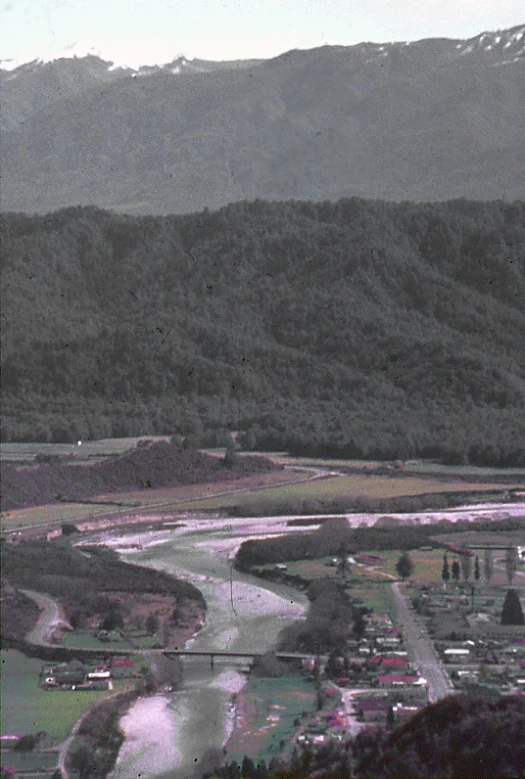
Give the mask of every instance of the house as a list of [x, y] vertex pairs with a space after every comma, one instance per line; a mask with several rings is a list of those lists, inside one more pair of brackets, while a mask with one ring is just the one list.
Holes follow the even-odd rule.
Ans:
[[359, 700], [357, 704], [357, 712], [359, 718], [366, 722], [377, 721], [386, 721], [390, 704], [386, 699], [370, 698]]
[[369, 565], [376, 565], [383, 562], [383, 558], [379, 556], [375, 555], [360, 554], [355, 560], [359, 563]]
[[412, 685], [418, 682], [419, 677], [407, 675], [391, 674], [383, 674], [378, 677], [378, 683], [381, 688]]
[[136, 666], [134, 662], [130, 660], [114, 660], [111, 666], [111, 676], [116, 679], [131, 678], [137, 675], [137, 670]]
[[421, 706], [411, 706], [403, 704], [398, 704], [393, 707], [393, 711], [396, 722], [404, 722], [414, 716], [417, 712], [421, 710]]
[[110, 678], [111, 674], [109, 670], [97, 670], [87, 673], [87, 679], [91, 681], [102, 680], [106, 680]]
[[397, 657], [393, 657], [391, 658], [383, 658], [381, 664], [382, 668], [386, 668], [390, 669], [392, 668], [403, 669], [407, 669], [409, 664], [407, 660], [403, 658]]
[[445, 649], [443, 653], [445, 662], [454, 663], [460, 663], [467, 662], [471, 659], [471, 654], [470, 649], [463, 647], [450, 647]]

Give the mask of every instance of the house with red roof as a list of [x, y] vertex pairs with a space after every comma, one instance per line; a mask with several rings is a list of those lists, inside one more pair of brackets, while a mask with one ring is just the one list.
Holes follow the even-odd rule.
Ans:
[[132, 678], [138, 675], [136, 664], [130, 660], [113, 660], [111, 667], [111, 676], [116, 679]]
[[382, 668], [386, 668], [390, 669], [391, 668], [404, 669], [408, 668], [409, 663], [407, 659], [396, 657], [394, 658], [383, 658], [381, 664]]
[[383, 674], [378, 676], [378, 683], [380, 687], [386, 687], [405, 686], [414, 684], [419, 678], [415, 676], [394, 674]]

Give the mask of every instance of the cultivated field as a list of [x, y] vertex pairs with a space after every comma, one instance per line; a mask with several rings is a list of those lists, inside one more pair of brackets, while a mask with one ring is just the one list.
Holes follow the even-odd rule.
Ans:
[[[505, 484], [488, 481], [484, 483], [469, 483], [456, 478], [446, 479], [429, 477], [416, 477], [401, 475], [392, 476], [371, 474], [367, 475], [363, 474], [349, 474], [308, 481], [298, 484], [267, 489], [263, 492], [255, 490], [244, 495], [241, 502], [253, 502], [260, 499], [277, 501], [313, 499], [323, 501], [352, 499], [365, 497], [383, 499], [421, 495], [431, 493], [450, 493], [467, 492], [476, 497], [485, 491], [512, 489], [522, 485], [510, 480]], [[178, 507], [182, 510], [215, 509], [237, 505], [240, 501], [236, 494], [222, 497], [207, 498], [203, 497], [183, 503]]]
[[[136, 509], [142, 513], [162, 507], [163, 512], [186, 510], [186, 504], [209, 499], [209, 495], [223, 494], [229, 492], [249, 496], [253, 493], [265, 495], [267, 486], [304, 478], [305, 474], [284, 470], [254, 475], [234, 481], [214, 482], [176, 487], [165, 487], [115, 493], [93, 497], [91, 501], [104, 501], [122, 504], [122, 506], [98, 505], [92, 503], [67, 503], [19, 509], [1, 513], [2, 528], [7, 529], [56, 522], [75, 522], [81, 518], [87, 521], [107, 514], [116, 517]], [[211, 499], [220, 501], [226, 498], [218, 498]], [[238, 497], [234, 495], [236, 502]]]
[[11, 462], [19, 464], [30, 464], [36, 456], [46, 456], [75, 458], [75, 461], [89, 460], [122, 454], [136, 447], [137, 443], [144, 440], [152, 441], [169, 440], [169, 436], [147, 436], [143, 437], [106, 439], [82, 442], [81, 447], [76, 444], [51, 444], [34, 442], [28, 443], [0, 443], [0, 461], [5, 462]]
[[[412, 473], [443, 475], [448, 477], [501, 478], [513, 477], [525, 484], [525, 468], [509, 468], [483, 467], [468, 465], [447, 465], [427, 460], [409, 460], [404, 462], [403, 470]], [[347, 470], [370, 471], [385, 467], [387, 463], [376, 460], [344, 459], [297, 457], [289, 456], [284, 453], [273, 453], [271, 458], [284, 465], [298, 465], [310, 467], [325, 467], [334, 469]]]
[[[349, 500], [359, 498], [386, 499], [421, 495], [431, 493], [469, 493], [473, 502], [487, 491], [525, 488], [525, 469], [478, 468], [471, 466], [449, 466], [423, 461], [409, 461], [403, 470], [389, 470], [381, 474], [374, 471], [386, 464], [377, 461], [293, 458], [280, 453], [271, 454], [276, 463], [288, 465], [286, 470], [254, 475], [234, 482], [217, 482], [176, 487], [129, 491], [96, 496], [91, 500], [123, 504], [119, 506], [70, 503], [63, 503], [4, 512], [1, 517], [3, 528], [10, 530], [24, 526], [94, 519], [103, 514], [116, 517], [137, 510], [190, 511], [227, 509], [240, 503], [277, 502], [308, 500], [323, 502]], [[135, 447], [141, 438], [126, 438], [87, 442], [81, 445], [26, 443], [1, 445], [1, 459], [28, 465], [39, 454], [71, 456], [78, 462], [91, 462], [95, 459], [123, 453]], [[340, 474], [320, 479], [308, 479], [309, 473], [298, 468], [323, 469]], [[210, 450], [210, 454], [223, 456], [224, 450]]]

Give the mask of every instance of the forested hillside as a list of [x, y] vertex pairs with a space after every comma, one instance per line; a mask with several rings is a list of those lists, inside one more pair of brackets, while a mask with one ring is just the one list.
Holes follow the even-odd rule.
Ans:
[[455, 462], [522, 465], [524, 439], [525, 203], [451, 201], [440, 204], [385, 203], [354, 198], [333, 203], [267, 202], [238, 203], [213, 212], [164, 217], [130, 217], [90, 208], [72, 208], [40, 217], [5, 213], [3, 221], [3, 440], [65, 440], [144, 434], [182, 433], [203, 444], [214, 444], [224, 428], [244, 431], [240, 439], [246, 447], [288, 448], [296, 452], [379, 457], [432, 456]]

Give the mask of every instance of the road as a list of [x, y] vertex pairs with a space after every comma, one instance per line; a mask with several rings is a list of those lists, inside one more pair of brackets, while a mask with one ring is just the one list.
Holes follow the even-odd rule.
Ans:
[[365, 723], [359, 720], [358, 720], [356, 712], [354, 709], [354, 697], [365, 694], [365, 695], [370, 692], [370, 688], [365, 687], [361, 688], [343, 689], [342, 688], [341, 693], [345, 711], [345, 726], [347, 735], [355, 737], [364, 726], [365, 728]]
[[21, 589], [23, 593], [37, 603], [42, 612], [35, 627], [27, 634], [26, 639], [28, 643], [49, 646], [56, 646], [50, 642], [50, 638], [54, 629], [62, 625], [68, 625], [64, 617], [60, 607], [55, 600], [48, 596], [41, 593], [26, 589]]
[[401, 591], [398, 583], [391, 584], [397, 609], [398, 621], [402, 625], [405, 642], [412, 654], [419, 673], [428, 681], [429, 701], [434, 702], [452, 693], [454, 689], [447, 674], [444, 669], [425, 627], [417, 624], [412, 610], [405, 595]]

